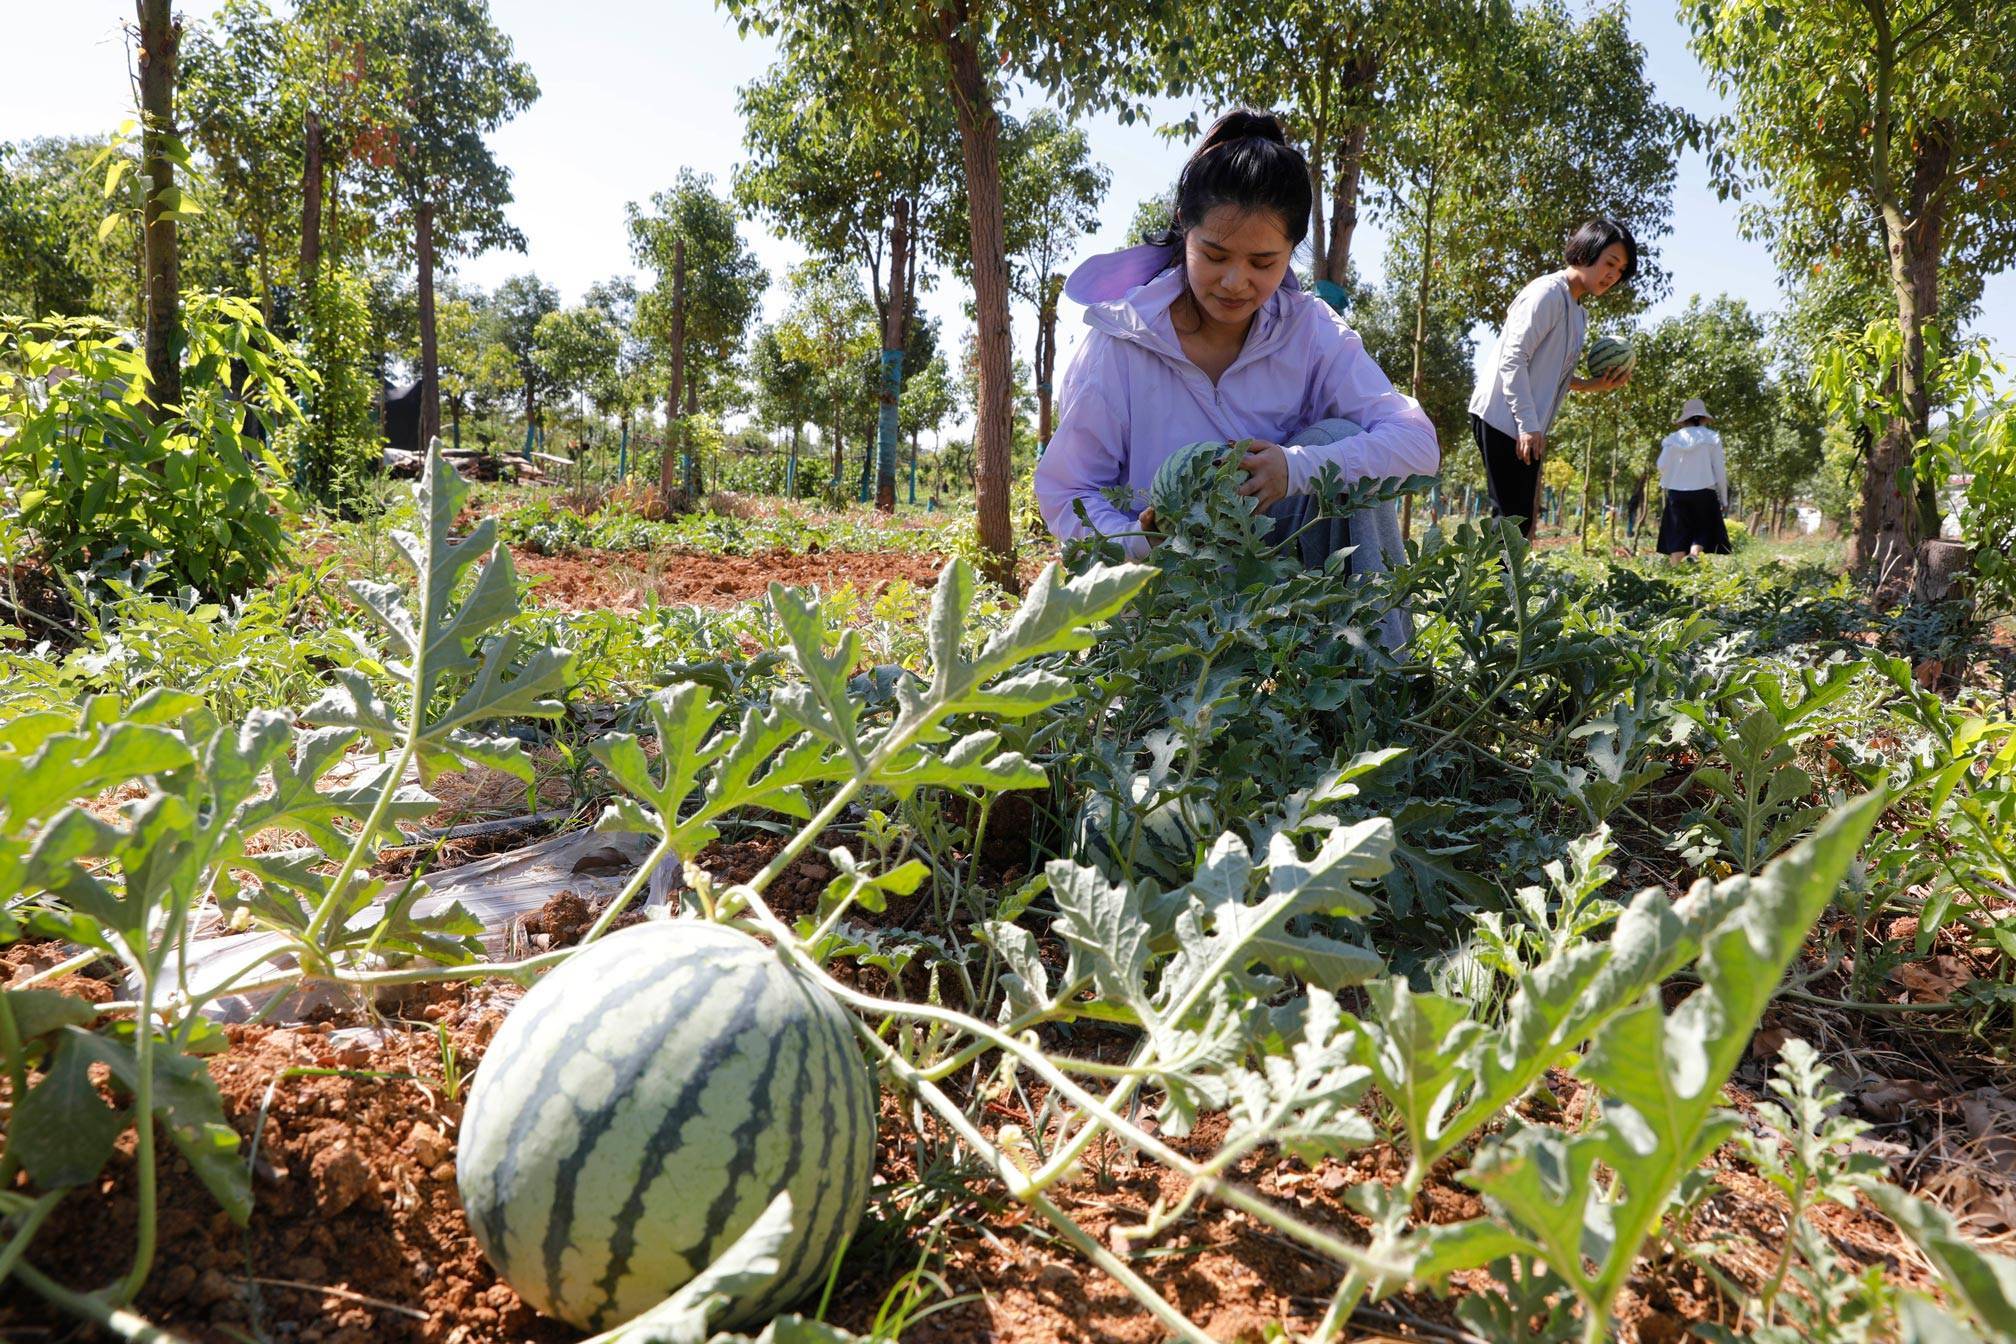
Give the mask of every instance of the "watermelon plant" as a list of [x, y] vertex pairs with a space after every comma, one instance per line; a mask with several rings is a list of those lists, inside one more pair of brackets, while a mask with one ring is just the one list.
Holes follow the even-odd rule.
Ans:
[[[310, 973], [355, 985], [441, 976], [441, 964], [469, 966], [480, 951], [479, 924], [457, 905], [417, 916], [424, 882], [394, 886], [364, 871], [377, 843], [402, 839], [396, 823], [430, 813], [438, 802], [403, 780], [407, 761], [418, 760], [424, 776], [461, 759], [526, 773], [518, 742], [475, 733], [490, 718], [558, 712], [546, 695], [564, 681], [567, 656], [550, 648], [523, 656], [516, 640], [483, 638], [516, 610], [516, 584], [484, 527], [452, 545], [449, 526], [465, 489], [437, 450], [419, 490], [428, 531], [400, 542], [421, 577], [417, 613], [394, 584], [358, 584], [399, 654], [382, 662], [408, 688], [404, 727], [361, 668], [340, 671], [344, 687], [307, 712], [331, 726], [297, 726], [292, 713], [264, 708], [226, 724], [191, 693], [157, 689], [129, 702], [108, 694], [16, 716], [0, 735], [0, 884], [16, 896], [0, 909], [0, 941], [27, 933], [64, 940], [83, 950], [58, 966], [0, 992], [0, 1055], [19, 1102], [7, 1118], [0, 1188], [25, 1172], [32, 1202], [6, 1253], [14, 1274], [44, 1296], [101, 1323], [133, 1300], [156, 1256], [157, 1124], [236, 1221], [250, 1214], [249, 1179], [203, 1059], [225, 1047], [222, 1033], [201, 1010], [220, 996], [286, 990]], [[135, 1130], [137, 1248], [133, 1263], [103, 1297], [73, 1293], [40, 1274], [25, 1256], [35, 1225], [64, 1195], [94, 1182], [126, 1128]], [[220, 979], [193, 979], [184, 954], [195, 923], [211, 907], [279, 935], [275, 945]], [[50, 995], [39, 982], [104, 959], [123, 969], [131, 1001], [109, 1009]], [[376, 737], [400, 752], [345, 787], [319, 787], [350, 748]], [[267, 830], [299, 831], [310, 843], [292, 850], [257, 852], [249, 841]], [[137, 783], [140, 792], [106, 816], [79, 802]], [[92, 1069], [114, 1080], [116, 1104], [105, 1103]]]

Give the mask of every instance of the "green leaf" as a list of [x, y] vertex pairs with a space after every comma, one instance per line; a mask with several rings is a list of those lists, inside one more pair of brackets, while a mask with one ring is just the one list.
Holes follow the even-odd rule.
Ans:
[[1273, 1143], [1289, 1154], [1311, 1163], [1369, 1144], [1375, 1137], [1369, 1122], [1357, 1108], [1370, 1078], [1370, 1071], [1354, 1062], [1356, 1025], [1348, 1022], [1331, 994], [1319, 988], [1310, 990], [1301, 1034], [1286, 1054], [1269, 1054], [1256, 1069], [1235, 1070], [1224, 1080], [1233, 1100], [1226, 1145]]
[[[153, 1050], [153, 1110], [168, 1136], [233, 1222], [246, 1227], [252, 1207], [250, 1173], [238, 1156], [239, 1136], [224, 1118], [221, 1096], [203, 1060], [184, 1054], [162, 1039]], [[79, 1036], [81, 1050], [107, 1067], [115, 1078], [130, 1091], [136, 1089], [140, 1073], [129, 1022], [123, 1040], [104, 1036]]]
[[106, 1104], [90, 1077], [93, 1036], [74, 1027], [63, 1029], [45, 1073], [17, 1105], [7, 1127], [8, 1147], [39, 1187], [52, 1190], [79, 1186], [93, 1181], [102, 1170], [125, 1123], [122, 1115]]
[[709, 1323], [732, 1301], [755, 1299], [776, 1277], [781, 1269], [780, 1253], [791, 1232], [792, 1207], [789, 1192], [780, 1192], [751, 1226], [694, 1277], [663, 1302], [616, 1329], [593, 1336], [582, 1344], [706, 1344], [710, 1337]]
[[2016, 1260], [1982, 1251], [1964, 1238], [1945, 1211], [1878, 1178], [1864, 1178], [1856, 1182], [1864, 1194], [1922, 1251], [1940, 1275], [1941, 1281], [1974, 1318], [1998, 1338], [2016, 1338]]
[[99, 1007], [85, 999], [51, 990], [29, 988], [16, 990], [0, 990], [14, 1021], [16, 1033], [23, 1042], [28, 1042], [66, 1026], [86, 1027], [100, 1016]]
[[[1463, 1179], [1494, 1199], [1539, 1246], [1552, 1270], [1572, 1285], [1593, 1319], [1607, 1321], [1611, 1303], [1682, 1178], [1740, 1127], [1718, 1104], [1722, 1090], [1805, 936], [1830, 900], [1887, 799], [1874, 794], [1834, 811], [1816, 833], [1754, 877], [1738, 876], [1714, 887], [1711, 900], [1697, 887], [1682, 914], [1706, 917], [1698, 966], [1702, 986], [1668, 1015], [1653, 988], [1600, 1028], [1578, 1071], [1603, 1093], [1601, 1118], [1592, 1130], [1572, 1136], [1521, 1126], [1484, 1150]], [[1594, 1179], [1599, 1168], [1614, 1174], [1615, 1186]]]

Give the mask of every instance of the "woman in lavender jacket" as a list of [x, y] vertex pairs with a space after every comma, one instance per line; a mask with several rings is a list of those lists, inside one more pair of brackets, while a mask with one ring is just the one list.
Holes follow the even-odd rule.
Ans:
[[[1152, 514], [1139, 514], [1156, 471], [1178, 448], [1202, 440], [1252, 440], [1241, 464], [1248, 475], [1238, 489], [1276, 519], [1275, 537], [1284, 539], [1315, 513], [1308, 491], [1326, 464], [1335, 464], [1345, 482], [1434, 473], [1441, 459], [1434, 427], [1417, 402], [1397, 392], [1354, 333], [1324, 302], [1297, 289], [1289, 264], [1309, 225], [1312, 201], [1308, 167], [1271, 113], [1230, 112], [1211, 127], [1181, 173], [1171, 231], [1155, 243], [1094, 259], [1074, 272], [1065, 293], [1087, 306], [1088, 335], [1063, 382], [1061, 419], [1035, 470], [1035, 491], [1047, 526], [1061, 540], [1097, 534], [1118, 539], [1135, 559], [1147, 555], [1153, 532]], [[1118, 509], [1104, 494], [1118, 485], [1132, 489], [1133, 510]], [[1320, 421], [1353, 422], [1325, 430]]]

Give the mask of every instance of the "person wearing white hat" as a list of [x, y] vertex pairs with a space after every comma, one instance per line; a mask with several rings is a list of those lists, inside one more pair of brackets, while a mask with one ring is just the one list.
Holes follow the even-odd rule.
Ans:
[[1663, 439], [1657, 467], [1666, 496], [1656, 548], [1674, 564], [1685, 556], [1731, 553], [1724, 517], [1729, 492], [1725, 454], [1720, 434], [1709, 425], [1712, 418], [1700, 397], [1686, 400], [1675, 422], [1678, 428]]

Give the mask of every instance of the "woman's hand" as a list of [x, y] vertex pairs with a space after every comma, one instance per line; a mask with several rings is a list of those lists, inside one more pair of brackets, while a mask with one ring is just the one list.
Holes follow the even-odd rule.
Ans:
[[1148, 545], [1152, 549], [1162, 539], [1157, 526], [1155, 510], [1151, 505], [1139, 515], [1138, 523]]
[[1285, 455], [1281, 445], [1256, 441], [1245, 441], [1246, 453], [1239, 465], [1248, 475], [1237, 488], [1238, 495], [1255, 497], [1258, 512], [1267, 510], [1286, 496], [1289, 483]]
[[1520, 461], [1528, 465], [1540, 462], [1546, 453], [1546, 435], [1537, 433], [1520, 433], [1517, 440], [1516, 452]]
[[1607, 392], [1623, 387], [1630, 381], [1631, 370], [1628, 366], [1622, 366], [1599, 378], [1592, 379], [1572, 378], [1570, 384], [1571, 390], [1577, 392]]

